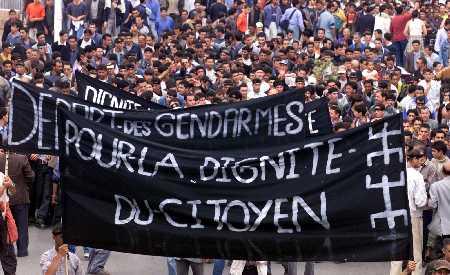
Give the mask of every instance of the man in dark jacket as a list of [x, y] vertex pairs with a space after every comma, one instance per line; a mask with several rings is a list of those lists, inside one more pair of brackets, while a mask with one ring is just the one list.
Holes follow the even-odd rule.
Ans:
[[368, 32], [373, 33], [375, 21], [375, 18], [372, 13], [372, 8], [370, 7], [366, 4], [365, 3], [363, 9], [364, 10], [359, 13], [355, 23], [355, 32], [363, 33]]
[[[10, 153], [8, 164], [9, 175], [15, 186], [16, 192], [10, 196], [10, 207], [18, 229], [17, 252], [17, 257], [23, 257], [28, 256], [28, 211], [30, 202], [29, 195], [29, 190], [34, 179], [34, 173], [29, 163], [28, 158], [24, 155]], [[0, 150], [0, 171], [4, 173], [5, 171], [5, 153]]]
[[209, 9], [209, 13], [210, 17], [213, 22], [220, 18], [225, 17], [226, 17], [227, 13], [227, 8], [225, 4], [224, 5], [224, 0], [217, 0], [217, 2], [212, 5]]

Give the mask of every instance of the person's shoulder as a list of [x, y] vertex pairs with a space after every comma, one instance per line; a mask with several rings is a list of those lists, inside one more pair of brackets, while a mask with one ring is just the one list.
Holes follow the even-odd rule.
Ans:
[[449, 189], [449, 184], [450, 178], [448, 177], [446, 177], [442, 179], [438, 181], [437, 181], [430, 185], [430, 190], [433, 189]]
[[408, 177], [413, 176], [419, 176], [423, 178], [422, 174], [416, 169], [411, 167], [408, 167], [407, 170], [408, 175], [409, 173]]

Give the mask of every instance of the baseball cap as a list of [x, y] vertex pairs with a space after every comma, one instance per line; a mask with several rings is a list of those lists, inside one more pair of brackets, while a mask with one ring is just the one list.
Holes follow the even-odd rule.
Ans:
[[345, 66], [339, 66], [338, 71], [337, 73], [340, 74], [345, 74], [346, 72]]
[[257, 28], [263, 28], [263, 23], [261, 22], [257, 22], [256, 25]]

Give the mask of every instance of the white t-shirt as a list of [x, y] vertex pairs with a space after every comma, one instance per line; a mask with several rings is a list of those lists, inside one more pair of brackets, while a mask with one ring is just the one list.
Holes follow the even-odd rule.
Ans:
[[413, 21], [412, 18], [409, 22], [409, 35], [412, 36], [422, 36], [422, 28], [424, 24], [424, 22], [420, 19], [415, 18]]

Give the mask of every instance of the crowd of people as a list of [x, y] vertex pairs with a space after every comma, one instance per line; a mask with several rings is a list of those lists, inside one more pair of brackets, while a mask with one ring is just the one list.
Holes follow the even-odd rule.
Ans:
[[[329, 0], [173, 0], [64, 0], [59, 33], [55, 42], [55, 0], [35, 0], [25, 5], [23, 11], [10, 10], [8, 20], [4, 23], [0, 59], [0, 105], [6, 107], [11, 91], [11, 82], [15, 79], [68, 95], [77, 95], [74, 71], [81, 72], [118, 87], [124, 91], [173, 109], [209, 104], [229, 103], [278, 94], [293, 89], [304, 94], [306, 103], [324, 97], [328, 99], [330, 116], [334, 131], [339, 132], [402, 112], [408, 166], [407, 170], [408, 192], [413, 232], [414, 260], [409, 262], [392, 262], [390, 274], [450, 274], [450, 105], [450, 72], [449, 66], [450, 34], [450, 0], [379, 0], [369, 1]], [[0, 258], [5, 275], [16, 274], [17, 257], [28, 257], [28, 224], [32, 223], [41, 228], [57, 224], [60, 217], [57, 161], [55, 157], [33, 154], [25, 157], [11, 152], [11, 179], [7, 175], [0, 190], [0, 201], [4, 200], [6, 189], [13, 188], [6, 205], [0, 204], [3, 215], [1, 225], [6, 233], [14, 220], [18, 236], [0, 233], [4, 249], [0, 249]], [[57, 225], [52, 231], [55, 247], [44, 253], [41, 259], [42, 274], [64, 274], [64, 259], [69, 259], [69, 274], [83, 274], [82, 267], [73, 247], [62, 243], [62, 229]], [[203, 275], [203, 260], [168, 258], [169, 275], [187, 275], [190, 267], [194, 275]], [[110, 252], [86, 247], [84, 256], [89, 259], [88, 274], [109, 274], [104, 268]], [[255, 273], [262, 275], [270, 274], [270, 263], [233, 261], [230, 270], [231, 275]], [[7, 131], [7, 107], [0, 109], [0, 133]], [[214, 275], [222, 274], [225, 264], [224, 260], [214, 260]], [[296, 264], [286, 263], [286, 274], [297, 274]], [[308, 263], [305, 274], [314, 274], [313, 263]], [[3, 151], [0, 155], [0, 170], [7, 155]], [[17, 247], [11, 245], [15, 238]]]

